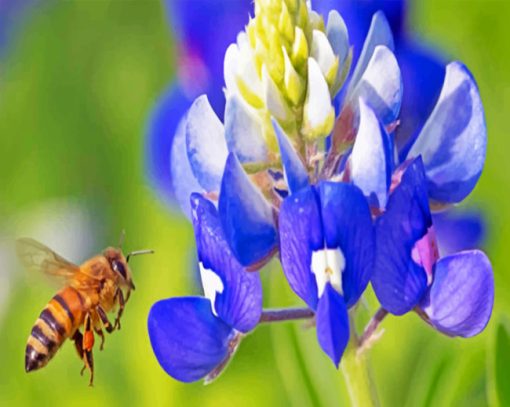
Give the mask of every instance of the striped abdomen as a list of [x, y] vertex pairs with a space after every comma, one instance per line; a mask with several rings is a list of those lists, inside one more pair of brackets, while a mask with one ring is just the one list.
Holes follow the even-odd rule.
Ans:
[[82, 324], [85, 315], [84, 302], [83, 298], [77, 290], [71, 287], [66, 287], [57, 293], [50, 301], [41, 313], [33, 327], [26, 346], [25, 369], [27, 372], [38, 369], [45, 366], [54, 355], [64, 341], [73, 335], [77, 328]]

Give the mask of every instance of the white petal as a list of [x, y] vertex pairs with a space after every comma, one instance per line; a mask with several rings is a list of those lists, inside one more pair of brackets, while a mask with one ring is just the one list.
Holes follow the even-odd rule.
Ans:
[[391, 50], [394, 50], [394, 43], [391, 29], [387, 20], [383, 13], [380, 11], [374, 14], [369, 31], [365, 40], [364, 45], [351, 79], [349, 89], [353, 89], [357, 85], [369, 63], [371, 59], [375, 49], [379, 45], [383, 45], [387, 47]]
[[224, 167], [228, 152], [224, 136], [224, 132], [223, 125], [216, 115], [209, 103], [207, 96], [203, 95], [195, 100], [188, 113], [186, 125], [186, 144], [188, 157], [191, 167], [196, 178], [202, 187], [207, 191], [219, 191]]
[[385, 208], [390, 179], [389, 157], [390, 153], [389, 148], [389, 139], [372, 109], [362, 100], [359, 101], [360, 119], [360, 124], [350, 158], [350, 172], [352, 181], [363, 191], [364, 195], [370, 199], [374, 196], [378, 199], [375, 204], [380, 208]]
[[356, 104], [360, 97], [364, 99], [375, 112], [384, 125], [388, 125], [395, 122], [398, 118], [401, 106], [403, 87], [401, 72], [395, 56], [391, 50], [384, 46], [377, 46], [374, 51], [364, 73], [353, 91], [348, 97], [348, 103]]
[[302, 131], [305, 137], [312, 138], [328, 135], [331, 131], [334, 123], [334, 110], [331, 101], [328, 85], [322, 74], [320, 67], [314, 59], [308, 58], [308, 85], [306, 98], [304, 108], [304, 122]]
[[291, 117], [292, 112], [290, 110], [283, 96], [278, 88], [272, 79], [264, 65], [262, 68], [262, 80], [264, 88], [265, 99], [267, 108], [270, 111], [271, 115], [278, 119], [281, 122], [287, 122]]
[[349, 52], [349, 40], [347, 28], [344, 21], [340, 15], [336, 10], [331, 10], [328, 16], [327, 26], [326, 31], [327, 37], [330, 43], [334, 53], [339, 57], [340, 65], [341, 67], [346, 60]]
[[233, 43], [227, 49], [225, 53], [224, 62], [224, 78], [227, 90], [227, 94], [234, 94], [238, 92], [237, 86], [238, 66], [238, 62], [240, 58], [239, 48], [238, 48], [237, 44]]
[[235, 153], [241, 162], [264, 162], [267, 158], [267, 146], [264, 138], [263, 125], [261, 121], [254, 110], [247, 105], [239, 96], [235, 95], [227, 99], [225, 111], [225, 136], [229, 150]]
[[332, 71], [335, 67], [338, 68], [338, 64], [337, 59], [330, 44], [328, 39], [324, 33], [318, 30], [313, 30], [313, 36], [311, 50], [311, 57], [316, 60], [319, 65], [322, 72], [323, 76], [329, 80], [329, 78], [334, 79], [336, 76], [336, 69], [333, 73]]

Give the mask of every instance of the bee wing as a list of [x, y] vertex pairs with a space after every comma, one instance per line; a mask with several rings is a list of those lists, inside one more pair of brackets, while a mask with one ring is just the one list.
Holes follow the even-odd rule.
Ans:
[[23, 238], [16, 241], [16, 247], [18, 256], [23, 265], [29, 270], [40, 271], [48, 275], [61, 277], [66, 279], [70, 279], [80, 270], [79, 266], [72, 263], [57, 254], [52, 250], [46, 246], [30, 238]]

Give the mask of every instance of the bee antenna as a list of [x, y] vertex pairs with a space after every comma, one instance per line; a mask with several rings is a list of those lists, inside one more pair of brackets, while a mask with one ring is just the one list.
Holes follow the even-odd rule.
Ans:
[[122, 229], [121, 234], [119, 240], [119, 241], [118, 247], [121, 249], [125, 240], [125, 236], [126, 234], [125, 229]]
[[129, 262], [130, 258], [134, 256], [142, 255], [147, 254], [153, 254], [154, 252], [154, 250], [147, 249], [149, 250], [144, 250], [134, 251], [129, 253], [126, 258], [126, 262]]

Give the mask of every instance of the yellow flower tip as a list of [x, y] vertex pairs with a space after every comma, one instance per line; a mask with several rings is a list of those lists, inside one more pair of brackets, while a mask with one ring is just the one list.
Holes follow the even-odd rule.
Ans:
[[309, 49], [307, 40], [305, 35], [303, 31], [300, 27], [295, 27], [295, 38], [292, 47], [291, 55], [290, 55], [293, 65], [299, 69], [303, 67], [308, 59], [309, 53]]
[[304, 80], [296, 71], [291, 62], [286, 49], [282, 46], [282, 52], [284, 56], [285, 70], [284, 83], [286, 96], [294, 107], [301, 105], [304, 99], [305, 91], [306, 88]]
[[294, 40], [294, 27], [291, 16], [285, 2], [282, 5], [282, 10], [279, 17], [278, 28], [288, 42], [292, 44]]
[[303, 28], [307, 27], [309, 20], [309, 13], [308, 15], [309, 10], [305, 0], [300, 0], [297, 13], [297, 20], [296, 24], [301, 27]]

